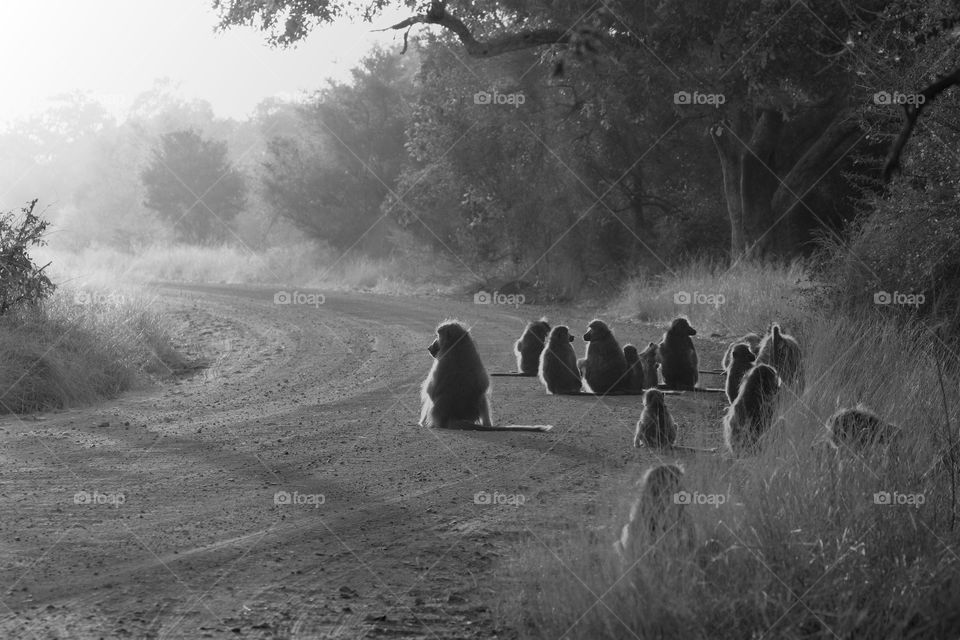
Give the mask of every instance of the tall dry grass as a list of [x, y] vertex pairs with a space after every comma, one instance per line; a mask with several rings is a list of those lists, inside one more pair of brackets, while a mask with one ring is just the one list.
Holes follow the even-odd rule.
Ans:
[[[871, 313], [855, 317], [827, 317], [810, 313], [796, 319], [804, 328], [805, 392], [781, 394], [776, 421], [757, 455], [738, 459], [704, 455], [689, 460], [683, 486], [695, 498], [685, 507], [699, 542], [691, 548], [672, 543], [671, 537], [646, 540], [638, 554], [624, 563], [611, 547], [630, 511], [633, 478], [615, 481], [597, 516], [522, 547], [507, 576], [517, 587], [505, 607], [524, 638], [929, 638], [956, 637], [960, 630], [960, 525], [957, 515], [957, 465], [949, 453], [960, 419], [960, 390], [956, 360], [925, 326]], [[824, 422], [837, 406], [848, 406], [862, 401], [905, 432], [898, 445], [869, 452], [836, 451], [824, 445]], [[767, 286], [752, 283], [740, 300], [754, 300], [751, 308], [730, 313], [742, 322], [731, 327], [737, 333], [778, 315]], [[793, 277], [783, 272], [765, 277], [764, 283], [783, 282]], [[700, 286], [705, 274], [701, 271], [682, 279]], [[668, 305], [651, 307], [672, 314]], [[644, 305], [650, 296], [636, 298]]]

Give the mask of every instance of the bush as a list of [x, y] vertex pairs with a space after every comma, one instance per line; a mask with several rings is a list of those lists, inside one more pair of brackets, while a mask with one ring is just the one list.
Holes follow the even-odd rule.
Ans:
[[22, 305], [35, 304], [53, 293], [55, 286], [44, 272], [48, 265], [39, 268], [29, 256], [28, 251], [31, 247], [46, 245], [43, 237], [49, 224], [32, 213], [38, 200], [33, 200], [27, 206], [23, 207], [19, 218], [12, 212], [7, 212], [0, 215], [0, 315], [6, 314], [9, 310]]

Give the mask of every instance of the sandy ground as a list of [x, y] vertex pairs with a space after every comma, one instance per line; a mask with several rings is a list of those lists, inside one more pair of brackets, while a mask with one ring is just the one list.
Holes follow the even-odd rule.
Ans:
[[[633, 428], [640, 412], [640, 397], [548, 397], [534, 378], [493, 378], [493, 406], [496, 424], [555, 424], [552, 433], [483, 433], [418, 428], [419, 385], [432, 363], [426, 350], [438, 321], [453, 316], [469, 322], [489, 372], [513, 370], [512, 344], [528, 319], [544, 314], [581, 336], [590, 317], [556, 309], [483, 305], [440, 299], [328, 294], [323, 305], [274, 305], [272, 288], [160, 287], [160, 302], [180, 328], [184, 349], [210, 359], [212, 366], [188, 378], [123, 396], [102, 406], [0, 420], [0, 572], [0, 638], [516, 638], [498, 612], [503, 588], [496, 580], [517, 540], [540, 537], [572, 518], [586, 517], [614, 476], [640, 473], [653, 457], [632, 447]], [[673, 414], [703, 416], [701, 425], [680, 419], [683, 444], [715, 447], [719, 442], [720, 395], [670, 396]], [[621, 343], [657, 341], [662, 328], [613, 323]], [[717, 366], [723, 345], [705, 338], [698, 340], [702, 369]], [[493, 496], [501, 504], [476, 504], [478, 491]]]

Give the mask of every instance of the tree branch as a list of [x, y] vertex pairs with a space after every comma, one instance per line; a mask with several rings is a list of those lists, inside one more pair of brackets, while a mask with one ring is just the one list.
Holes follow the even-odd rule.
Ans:
[[[570, 31], [553, 28], [547, 28], [508, 34], [484, 41], [477, 40], [466, 25], [460, 19], [446, 12], [445, 2], [434, 0], [426, 15], [413, 16], [391, 26], [376, 31], [408, 29], [417, 24], [435, 24], [453, 32], [463, 44], [467, 54], [473, 57], [492, 57], [509, 52], [548, 45], [570, 43]], [[407, 34], [404, 33], [404, 53], [407, 45]]]
[[903, 104], [904, 122], [900, 132], [894, 140], [892, 144], [883, 168], [883, 177], [885, 182], [889, 182], [895, 173], [899, 173], [900, 167], [900, 157], [903, 149], [911, 136], [917, 120], [925, 107], [941, 93], [952, 86], [960, 83], [960, 66], [951, 72], [924, 88], [918, 95], [922, 95], [924, 99], [916, 104]]

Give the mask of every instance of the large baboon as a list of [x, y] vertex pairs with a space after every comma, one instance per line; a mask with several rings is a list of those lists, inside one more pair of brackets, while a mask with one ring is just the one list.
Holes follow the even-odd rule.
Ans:
[[684, 473], [683, 468], [675, 464], [659, 464], [647, 470], [637, 484], [637, 497], [631, 508], [629, 520], [622, 530], [620, 539], [613, 545], [624, 561], [629, 561], [645, 552], [648, 545], [689, 545], [695, 543], [694, 529], [685, 512], [686, 494], [681, 483]]
[[574, 339], [569, 333], [568, 327], [561, 325], [551, 329], [545, 347], [541, 355], [539, 367], [539, 377], [549, 394], [568, 394], [579, 393], [582, 385], [575, 352], [571, 344]]
[[896, 439], [899, 434], [899, 428], [884, 421], [868, 408], [862, 404], [858, 404], [854, 407], [838, 409], [826, 422], [828, 441], [833, 448], [838, 449], [847, 447], [857, 450], [876, 445], [888, 444]]
[[624, 356], [628, 367], [627, 378], [627, 382], [623, 389], [632, 393], [641, 393], [644, 388], [644, 376], [642, 366], [637, 348], [633, 344], [628, 344], [623, 347]]
[[513, 425], [502, 427], [493, 427], [488, 395], [489, 387], [489, 378], [469, 331], [459, 322], [451, 320], [440, 324], [436, 331], [437, 337], [428, 349], [434, 360], [430, 371], [421, 388], [422, 409], [419, 425], [440, 428], [499, 430], [518, 430], [545, 431], [551, 428], [546, 425]]
[[731, 361], [734, 347], [741, 343], [747, 343], [751, 351], [755, 356], [758, 351], [760, 343], [762, 339], [760, 335], [751, 332], [731, 343], [728, 347], [722, 359], [722, 369], [727, 370]]
[[658, 365], [658, 349], [657, 344], [649, 341], [648, 345], [639, 355], [643, 376], [643, 389], [656, 388], [659, 383], [659, 379], [657, 367]]
[[725, 444], [728, 451], [736, 455], [752, 452], [761, 436], [768, 430], [772, 421], [776, 398], [780, 385], [777, 373], [772, 367], [764, 364], [757, 364], [747, 373], [740, 387], [738, 396], [728, 409], [723, 422]]
[[730, 403], [734, 402], [738, 394], [740, 386], [744, 376], [752, 367], [756, 358], [748, 343], [742, 343], [733, 346], [730, 361], [726, 369], [726, 394]]
[[540, 356], [544, 348], [546, 338], [551, 328], [545, 317], [540, 320], [529, 322], [519, 340], [515, 344], [515, 349], [518, 373], [529, 376], [537, 376]]
[[687, 319], [682, 316], [674, 319], [658, 347], [658, 355], [661, 366], [660, 370], [665, 384], [668, 388], [684, 390], [693, 390], [698, 380], [698, 359], [691, 336], [696, 334], [696, 330], [691, 327]]
[[643, 410], [637, 424], [634, 441], [634, 446], [639, 448], [642, 444], [649, 447], [660, 448], [671, 447], [675, 444], [677, 436], [677, 430], [672, 418], [666, 406], [663, 393], [655, 388], [650, 388], [644, 393]]
[[782, 332], [779, 324], [773, 323], [769, 334], [765, 336], [760, 344], [756, 362], [770, 365], [775, 369], [782, 381], [786, 384], [794, 386], [800, 391], [804, 387], [801, 350], [795, 338]]
[[608, 326], [601, 320], [595, 319], [588, 324], [588, 330], [582, 338], [587, 342], [585, 358], [579, 359], [578, 364], [586, 389], [594, 394], [604, 394], [624, 390], [627, 385], [627, 364], [622, 349]]

